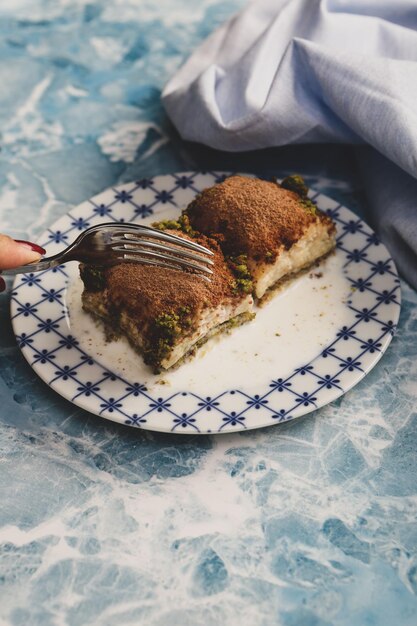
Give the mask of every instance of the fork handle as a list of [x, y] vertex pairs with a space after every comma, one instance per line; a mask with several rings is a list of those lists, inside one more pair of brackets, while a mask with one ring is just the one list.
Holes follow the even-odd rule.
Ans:
[[1, 274], [5, 276], [14, 276], [20, 273], [27, 274], [34, 272], [44, 271], [50, 269], [59, 265], [63, 263], [62, 255], [60, 255], [60, 259], [54, 257], [45, 258], [36, 263], [32, 263], [0, 271]]

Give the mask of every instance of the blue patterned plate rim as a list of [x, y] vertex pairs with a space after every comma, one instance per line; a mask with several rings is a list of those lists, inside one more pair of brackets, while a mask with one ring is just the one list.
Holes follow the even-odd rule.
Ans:
[[[323, 346], [317, 346], [317, 353], [304, 362], [302, 358], [294, 369], [280, 376], [279, 363], [275, 364], [258, 389], [252, 389], [246, 379], [233, 388], [221, 389], [211, 396], [202, 388], [149, 389], [144, 382], [121, 375], [112, 365], [112, 360], [102, 362], [81, 345], [80, 337], [72, 334], [71, 315], [66, 298], [75, 272], [65, 266], [39, 274], [25, 274], [16, 278], [11, 299], [11, 316], [16, 339], [25, 358], [40, 378], [61, 395], [83, 409], [116, 422], [148, 430], [186, 434], [210, 434], [242, 431], [285, 422], [309, 413], [335, 400], [357, 384], [377, 363], [387, 348], [395, 331], [400, 311], [400, 283], [394, 262], [369, 226], [347, 208], [319, 192], [311, 191], [310, 196], [337, 224], [337, 259], [352, 293], [343, 305], [348, 322], [335, 329], [334, 336]], [[145, 222], [172, 217], [202, 189], [222, 180], [229, 174], [221, 172], [186, 172], [144, 179], [110, 188], [78, 206], [56, 221], [37, 241], [52, 254], [64, 248], [85, 228], [101, 222]]]

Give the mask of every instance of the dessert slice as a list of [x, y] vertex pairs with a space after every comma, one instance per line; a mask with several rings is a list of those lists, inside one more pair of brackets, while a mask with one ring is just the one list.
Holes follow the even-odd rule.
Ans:
[[257, 298], [261, 299], [268, 289], [276, 285], [278, 281], [309, 266], [332, 250], [335, 245], [335, 226], [331, 219], [319, 210], [307, 196], [308, 190], [301, 176], [292, 176], [283, 180], [281, 184], [242, 176], [232, 176], [221, 183], [204, 190], [186, 208], [183, 215], [190, 227], [218, 241], [232, 269], [238, 276], [240, 287], [248, 292], [254, 291]]
[[[193, 240], [212, 250], [214, 254], [213, 274], [210, 283], [192, 273], [146, 265], [124, 263], [105, 269], [81, 264], [80, 270], [85, 289], [82, 295], [83, 308], [104, 323], [113, 334], [124, 334], [136, 350], [143, 355], [145, 362], [153, 367], [155, 372], [170, 368], [214, 334], [252, 319], [253, 300], [251, 295], [243, 292], [238, 288], [235, 277], [226, 262], [219, 246], [215, 241], [204, 236], [195, 236]], [[184, 231], [170, 230], [174, 234], [191, 239]]]

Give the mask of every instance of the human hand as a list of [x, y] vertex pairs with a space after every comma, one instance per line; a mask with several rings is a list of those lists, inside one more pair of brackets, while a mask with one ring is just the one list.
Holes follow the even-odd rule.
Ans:
[[[15, 240], [6, 235], [0, 234], [0, 271], [23, 265], [37, 261], [46, 251], [41, 247], [31, 242], [19, 240]], [[0, 291], [4, 291], [5, 287], [5, 282], [0, 276]]]

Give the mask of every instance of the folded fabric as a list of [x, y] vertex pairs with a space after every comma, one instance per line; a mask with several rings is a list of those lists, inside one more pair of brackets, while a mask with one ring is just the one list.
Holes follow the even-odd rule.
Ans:
[[[293, 143], [330, 142], [366, 143], [387, 159], [372, 158], [373, 168], [381, 161], [381, 175], [376, 168], [368, 177], [368, 162], [364, 163], [367, 189], [375, 227], [386, 242], [405, 277], [417, 288], [417, 210], [416, 185], [410, 177], [417, 178], [417, 6], [414, 0], [268, 0], [256, 0], [211, 35], [191, 57], [167, 85], [163, 93], [163, 101], [167, 111], [183, 138], [204, 143], [221, 150], [240, 151]], [[400, 174], [403, 178], [401, 184], [396, 183]]]

